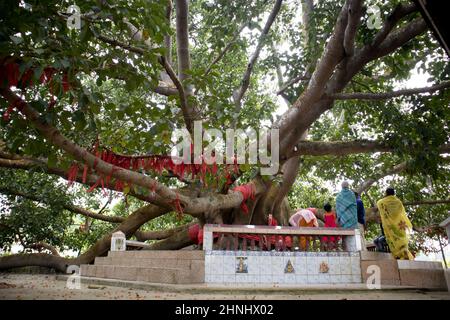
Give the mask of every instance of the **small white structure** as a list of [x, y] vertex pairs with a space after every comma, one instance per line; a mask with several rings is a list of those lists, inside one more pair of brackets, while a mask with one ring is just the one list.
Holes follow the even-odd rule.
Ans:
[[126, 238], [124, 233], [120, 231], [116, 231], [118, 232], [113, 233], [111, 239], [111, 251], [125, 251], [126, 249]]
[[450, 215], [447, 219], [440, 224], [441, 227], [446, 228], [447, 235], [450, 239]]

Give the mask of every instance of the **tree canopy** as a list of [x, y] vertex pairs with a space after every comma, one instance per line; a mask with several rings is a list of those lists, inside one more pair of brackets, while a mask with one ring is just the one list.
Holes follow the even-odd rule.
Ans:
[[[71, 9], [72, 1], [5, 0], [0, 3], [0, 137], [1, 248], [8, 253], [13, 243], [20, 243], [26, 251], [47, 250], [54, 254], [0, 258], [0, 269], [29, 264], [62, 268], [68, 260], [55, 254], [67, 249], [78, 252], [75, 263], [85, 263], [108, 251], [111, 232], [121, 230], [129, 237], [150, 241], [155, 249], [178, 249], [193, 243], [187, 231], [193, 223], [266, 224], [270, 212], [285, 226], [293, 209], [334, 203], [336, 186], [344, 179], [350, 180], [369, 210], [369, 239], [378, 234], [375, 204], [387, 186], [394, 186], [405, 205], [419, 237], [416, 250], [427, 250], [424, 240], [443, 233], [436, 225], [447, 217], [450, 209], [448, 187], [449, 173], [450, 68], [446, 54], [435, 39], [414, 3], [409, 1], [341, 0], [326, 1], [254, 0], [166, 0], [162, 1], [132, 0], [90, 0], [76, 2], [79, 10]], [[183, 173], [163, 160], [173, 149], [172, 131], [185, 128], [191, 134], [195, 122], [201, 120], [204, 129], [256, 128], [278, 129], [280, 170], [272, 176], [260, 175], [261, 163], [249, 164], [190, 167]], [[420, 74], [427, 84], [422, 87], [406, 88], [406, 84], [413, 74]], [[254, 198], [232, 189], [239, 185], [251, 185]], [[249, 211], [242, 210], [241, 202], [246, 202]]]

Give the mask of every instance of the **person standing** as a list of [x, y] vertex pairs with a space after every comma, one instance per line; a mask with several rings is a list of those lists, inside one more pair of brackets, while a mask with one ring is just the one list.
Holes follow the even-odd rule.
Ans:
[[364, 235], [365, 233], [365, 229], [366, 225], [365, 220], [365, 210], [363, 202], [359, 194], [355, 191], [354, 193], [356, 198], [357, 210], [357, 215], [359, 231], [360, 231], [361, 241], [362, 251], [367, 251], [367, 249]]
[[385, 193], [385, 197], [377, 201], [377, 206], [380, 213], [382, 225], [386, 240], [392, 255], [395, 259], [412, 260], [415, 259], [408, 248], [409, 241], [412, 225], [406, 214], [404, 207], [400, 199], [395, 196], [395, 190], [392, 188], [388, 188]]
[[345, 228], [354, 229], [358, 228], [357, 210], [357, 206], [355, 194], [349, 189], [349, 182], [345, 181], [341, 183], [342, 189], [340, 193], [337, 195], [336, 202], [336, 207], [337, 221], [341, 228]]
[[[325, 211], [323, 215], [324, 225], [325, 228], [335, 228], [337, 227], [336, 222], [336, 213], [332, 210], [332, 206], [328, 203], [327, 202], [324, 206]], [[335, 245], [336, 241], [340, 239], [339, 237], [329, 236], [331, 237], [324, 236], [321, 241], [329, 245]]]

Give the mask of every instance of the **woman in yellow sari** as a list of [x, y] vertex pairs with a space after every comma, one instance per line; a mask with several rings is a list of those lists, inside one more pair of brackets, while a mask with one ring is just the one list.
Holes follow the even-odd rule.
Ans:
[[401, 201], [395, 196], [395, 192], [393, 188], [388, 188], [386, 191], [386, 196], [377, 202], [377, 206], [380, 213], [384, 233], [390, 250], [395, 259], [413, 260], [414, 258], [408, 249], [408, 244], [412, 225], [406, 214], [404, 207]]

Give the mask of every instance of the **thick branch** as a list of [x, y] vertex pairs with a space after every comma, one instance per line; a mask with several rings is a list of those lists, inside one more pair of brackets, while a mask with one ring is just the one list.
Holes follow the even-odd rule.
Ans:
[[362, 12], [362, 0], [353, 0], [349, 3], [348, 12], [348, 22], [345, 30], [343, 43], [345, 54], [348, 56], [352, 56], [354, 51], [354, 44], [357, 30], [361, 16]]
[[375, 48], [368, 44], [368, 50], [372, 53], [368, 55], [371, 56], [371, 60], [387, 55], [400, 47], [412, 39], [421, 34], [426, 30], [427, 30], [427, 26], [425, 20], [421, 18], [417, 18], [403, 27], [396, 30], [392, 32]]
[[189, 235], [188, 231], [188, 227], [186, 227], [181, 229], [167, 238], [157, 242], [151, 245], [151, 249], [149, 250], [176, 250], [181, 249], [187, 246], [194, 244]]
[[274, 202], [273, 206], [274, 210], [271, 212], [277, 212], [283, 200], [290, 190], [295, 181], [297, 177], [300, 166], [301, 161], [300, 157], [293, 157], [288, 160], [283, 166], [283, 175], [282, 182], [279, 189]]
[[[47, 165], [47, 161], [38, 159], [30, 158], [23, 158], [16, 155], [11, 155], [7, 154], [15, 159], [5, 159], [3, 155], [1, 155], [0, 162], [0, 167], [8, 168], [13, 169], [18, 169], [29, 170], [39, 168], [39, 170], [50, 174], [56, 175], [62, 178], [67, 179], [67, 170], [61, 168], [55, 167], [50, 167]], [[89, 174], [86, 176], [86, 180], [84, 183], [83, 180], [82, 173], [79, 173], [75, 179], [79, 183], [83, 183], [90, 186], [95, 184], [100, 177], [94, 174]], [[145, 196], [145, 195], [136, 193], [132, 188], [129, 193], [129, 195], [141, 200], [148, 202], [151, 202], [155, 199], [151, 196]], [[115, 184], [111, 182], [107, 183], [105, 180], [104, 187], [107, 189], [121, 192], [121, 190], [117, 190]], [[101, 188], [102, 186], [97, 187]]]
[[[74, 213], [78, 214], [95, 219], [115, 223], [119, 223], [124, 221], [124, 217], [114, 216], [109, 216], [92, 212], [92, 211], [71, 204], [63, 203], [62, 206], [65, 209]], [[4, 187], [0, 187], [0, 193], [18, 196], [26, 198], [35, 201], [52, 205], [52, 202], [47, 198], [32, 194], [26, 193], [16, 190], [9, 188]]]
[[[165, 35], [164, 38], [164, 45], [166, 50], [165, 57], [169, 64], [173, 63], [172, 62], [172, 40], [170, 35]], [[170, 28], [171, 23], [172, 11], [172, 0], [168, 0], [168, 4], [166, 8], [166, 18]]]
[[234, 95], [234, 101], [236, 105], [237, 112], [239, 112], [242, 99], [249, 86], [250, 82], [250, 77], [261, 50], [265, 43], [266, 37], [281, 7], [282, 0], [277, 0], [270, 14], [262, 31], [255, 51], [251, 57], [247, 65], [247, 68], [244, 74], [241, 82], [241, 86]]
[[387, 176], [399, 173], [407, 168], [407, 162], [403, 162], [386, 171], [380, 173], [368, 179], [359, 185], [356, 189], [356, 191], [360, 194], [361, 194], [366, 191], [375, 183], [379, 180]]
[[295, 157], [299, 155], [322, 156], [327, 155], [340, 156], [357, 153], [380, 152], [387, 152], [393, 149], [383, 143], [384, 142], [365, 140], [361, 140], [359, 141], [353, 141], [345, 142], [339, 141], [333, 142], [311, 141], [300, 141], [296, 146], [293, 151], [290, 155], [290, 157]]
[[193, 122], [195, 118], [191, 108], [189, 108], [186, 94], [185, 89], [183, 85], [176, 75], [174, 71], [168, 62], [164, 57], [161, 57], [160, 60], [170, 78], [175, 85], [178, 91], [180, 99], [180, 103], [182, 111], [186, 126], [189, 132], [193, 135]]
[[[332, 37], [327, 45], [334, 54], [329, 54], [326, 49], [323, 56], [319, 62], [307, 89], [298, 100], [294, 104], [295, 108], [291, 108], [285, 113], [277, 124], [281, 137], [287, 136], [287, 132], [292, 131], [293, 133], [289, 139], [285, 139], [280, 144], [280, 153], [283, 159], [289, 157], [283, 156], [289, 154], [300, 138], [302, 133], [324, 112], [332, 107], [334, 100], [331, 96], [342, 91], [355, 74], [361, 71], [364, 66], [369, 62], [381, 57], [389, 54], [405, 44], [415, 37], [423, 33], [427, 28], [426, 23], [421, 19], [417, 19], [391, 33], [375, 48], [369, 44], [356, 52], [353, 56], [342, 59], [342, 41], [342, 36], [344, 25], [346, 26], [346, 11], [344, 6], [337, 23]], [[338, 62], [339, 64], [338, 69], [335, 68]], [[336, 70], [331, 78], [329, 76]]]
[[116, 46], [124, 49], [141, 55], [145, 53], [145, 50], [142, 48], [136, 47], [120, 41], [114, 39], [101, 34], [99, 34], [95, 36], [100, 40], [113, 46]]
[[55, 128], [50, 125], [27, 103], [20, 98], [9, 89], [4, 89], [2, 92], [3, 96], [23, 114], [30, 123], [34, 125], [39, 132], [52, 143], [73, 156], [77, 160], [81, 161], [87, 164], [98, 172], [106, 176], [110, 176], [119, 180], [123, 181], [143, 187], [149, 190], [155, 189], [155, 191], [160, 197], [159, 199], [155, 198], [155, 202], [159, 202], [166, 206], [171, 205], [175, 207], [173, 203], [176, 199], [180, 199], [181, 201], [188, 202], [189, 198], [179, 194], [147, 176], [137, 173], [133, 171], [114, 166], [100, 159], [81, 147], [69, 140], [64, 136]]
[[394, 98], [396, 97], [413, 95], [423, 93], [430, 93], [441, 90], [446, 89], [450, 87], [450, 81], [445, 81], [445, 82], [429, 87], [409, 89], [405, 89], [384, 93], [339, 93], [332, 96], [333, 99], [342, 100], [352, 100], [356, 99], [361, 100], [382, 100]]
[[[313, 141], [301, 141], [295, 146], [293, 151], [289, 153], [287, 159], [301, 155], [318, 156], [343, 156], [351, 154], [381, 152], [390, 152], [395, 151], [395, 148], [388, 146], [383, 141], [360, 140], [350, 141], [346, 142], [340, 141], [331, 142]], [[444, 144], [439, 149], [439, 153], [450, 153], [450, 144]]]
[[[292, 136], [288, 139], [283, 139], [280, 143], [280, 152], [283, 154], [294, 146], [297, 141], [314, 120], [318, 118], [323, 111], [313, 107], [314, 103], [318, 102], [321, 98], [325, 89], [326, 85], [340, 61], [345, 57], [343, 45], [344, 35], [348, 20], [348, 12], [349, 0], [348, 0], [341, 10], [335, 25], [334, 31], [330, 38], [310, 80], [306, 89], [293, 105], [281, 118], [275, 126], [280, 129], [280, 137]], [[299, 117], [303, 120], [299, 128]], [[287, 134], [291, 131], [292, 135]]]
[[[407, 202], [403, 203], [404, 206], [410, 206], [427, 205], [431, 205], [446, 204], [450, 203], [450, 199], [443, 199], [441, 200], [426, 200]], [[378, 209], [375, 205], [374, 207], [368, 208], [366, 211], [366, 221], [369, 222], [380, 222], [380, 217]], [[425, 228], [414, 228], [414, 230], [419, 231], [420, 231]]]
[[157, 240], [165, 239], [170, 237], [176, 233], [190, 227], [198, 222], [194, 221], [186, 225], [179, 226], [174, 228], [165, 230], [147, 231], [136, 231], [135, 235], [138, 241]]
[[188, 0], [176, 0], [176, 35], [177, 45], [178, 67], [178, 76], [181, 82], [182, 82], [190, 77], [186, 72], [191, 69], [190, 57], [189, 48], [188, 25], [188, 17], [189, 9]]
[[159, 86], [154, 88], [153, 89], [154, 92], [165, 96], [169, 96], [178, 95], [179, 93], [177, 89], [169, 87], [163, 86]]
[[138, 209], [134, 212], [111, 232], [100, 239], [88, 250], [77, 258], [71, 259], [59, 257], [54, 255], [44, 254], [19, 254], [0, 257], [0, 270], [2, 270], [26, 266], [40, 266], [52, 268], [65, 273], [67, 268], [70, 265], [77, 265], [90, 263], [98, 256], [105, 254], [110, 248], [110, 242], [112, 233], [120, 230], [125, 234], [127, 238], [131, 237], [142, 225], [150, 220], [162, 215], [168, 212], [168, 210], [163, 208], [157, 207], [153, 205], [148, 205]]
[[[117, 167], [98, 158], [83, 148], [70, 141], [44, 119], [27, 103], [20, 98], [9, 89], [3, 89], [1, 92], [4, 97], [21, 112], [30, 123], [51, 143], [73, 156], [76, 160], [81, 161], [93, 168], [102, 175], [107, 176], [136, 185], [140, 186], [148, 190], [155, 190], [156, 194], [151, 196], [152, 202], [165, 207], [170, 207], [176, 210], [180, 204], [182, 210], [191, 215], [198, 215], [210, 210], [235, 208], [242, 202], [243, 196], [241, 192], [232, 192], [225, 195], [217, 195], [209, 197], [199, 198], [192, 198], [184, 195], [165, 186], [153, 179], [145, 175], [129, 170]], [[263, 182], [259, 180], [254, 180], [253, 183], [257, 195], [266, 189]]]
[[44, 242], [39, 242], [29, 245], [27, 245], [26, 248], [37, 250], [40, 250], [45, 249], [49, 251], [55, 256], [60, 256], [60, 255], [57, 249], [53, 246]]
[[384, 23], [381, 29], [374, 38], [371, 44], [372, 47], [377, 47], [388, 35], [398, 23], [402, 18], [417, 10], [415, 3], [400, 3], [391, 13], [387, 18]]
[[450, 199], [443, 199], [439, 200], [425, 200], [417, 201], [405, 202], [404, 205], [407, 206], [427, 205], [446, 204], [450, 203]]
[[30, 266], [38, 266], [42, 267], [53, 268], [57, 270], [62, 272], [66, 272], [67, 266], [71, 264], [75, 264], [73, 259], [69, 259], [58, 256], [52, 254], [40, 253], [33, 253], [31, 254], [16, 254], [0, 257], [0, 270], [6, 270], [19, 267]]

